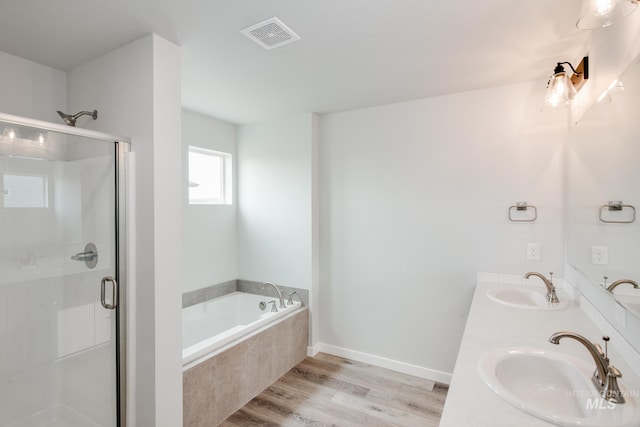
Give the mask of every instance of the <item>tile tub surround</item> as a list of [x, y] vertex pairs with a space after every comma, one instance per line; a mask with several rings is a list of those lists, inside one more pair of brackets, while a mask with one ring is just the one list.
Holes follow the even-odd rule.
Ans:
[[183, 427], [216, 426], [260, 393], [305, 358], [307, 354], [308, 326], [308, 308], [303, 308], [275, 323], [243, 339], [234, 346], [183, 372]]
[[[275, 292], [272, 287], [263, 288], [263, 282], [244, 280], [240, 279], [237, 281], [238, 285], [237, 291], [252, 293], [271, 297], [275, 297]], [[309, 291], [305, 289], [283, 286], [277, 283], [274, 283], [281, 291], [286, 300], [289, 294], [295, 291], [298, 294], [293, 296], [294, 300], [300, 299], [303, 306], [308, 307], [309, 305]]]
[[[239, 279], [217, 284], [204, 288], [188, 292], [182, 294], [182, 309], [211, 299], [213, 299], [238, 291], [273, 297], [275, 296], [272, 288], [262, 289], [263, 282], [251, 281]], [[308, 306], [309, 296], [309, 291], [305, 289], [282, 286], [276, 283], [276, 286], [281, 289], [285, 298], [292, 292], [298, 292], [294, 299], [299, 296], [303, 306]]]
[[[573, 301], [565, 310], [551, 311], [526, 310], [500, 304], [489, 299], [486, 294], [489, 289], [498, 286], [503, 287], [505, 282], [478, 282], [468, 318], [444, 409], [440, 427], [458, 427], [463, 426], [486, 427], [547, 427], [552, 425], [517, 409], [499, 397], [483, 382], [478, 373], [478, 362], [487, 352], [506, 347], [535, 347], [573, 356], [592, 364], [592, 358], [582, 345], [566, 340], [557, 346], [549, 343], [548, 339], [553, 333], [564, 330], [575, 332], [584, 336], [592, 341], [598, 341], [603, 334], [590, 319], [588, 315]], [[616, 343], [613, 338], [609, 345], [609, 358], [623, 374], [623, 381], [630, 389], [639, 390], [640, 383], [633, 371], [616, 350]], [[523, 284], [511, 284], [515, 286], [530, 286]]]
[[223, 296], [237, 291], [237, 280], [228, 281], [207, 287], [188, 292], [182, 294], [182, 309], [196, 304]]

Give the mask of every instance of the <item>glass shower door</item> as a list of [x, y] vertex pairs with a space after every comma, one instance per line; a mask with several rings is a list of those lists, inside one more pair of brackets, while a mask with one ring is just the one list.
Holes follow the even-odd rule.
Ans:
[[0, 425], [15, 427], [40, 426], [114, 427], [118, 425], [118, 326], [117, 155], [117, 143], [22, 125], [0, 122], [0, 190], [0, 386]]

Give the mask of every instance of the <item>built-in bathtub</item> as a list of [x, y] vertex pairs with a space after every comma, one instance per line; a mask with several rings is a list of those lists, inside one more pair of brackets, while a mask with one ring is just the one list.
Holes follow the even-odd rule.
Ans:
[[187, 307], [183, 309], [183, 423], [185, 427], [209, 425], [215, 426], [239, 409], [306, 357], [308, 341], [308, 310], [298, 301], [284, 309], [278, 309], [277, 313], [271, 311], [272, 304], [268, 303], [265, 310], [260, 309], [260, 302], [274, 301], [274, 298], [242, 292], [234, 292], [227, 295]]
[[[242, 292], [234, 292], [227, 295], [187, 307], [183, 309], [183, 366], [186, 370], [201, 361], [218, 353], [229, 345], [263, 327], [284, 317], [301, 308], [301, 303], [293, 300], [293, 305], [287, 305], [284, 309], [279, 307], [279, 302], [277, 298], [273, 299], [264, 296]], [[271, 312], [272, 304], [268, 301], [275, 301], [278, 312]], [[267, 303], [261, 308], [261, 302]]]

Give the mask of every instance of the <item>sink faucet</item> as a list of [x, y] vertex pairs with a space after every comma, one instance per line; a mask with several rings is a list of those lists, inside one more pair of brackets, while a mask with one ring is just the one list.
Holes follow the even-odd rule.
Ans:
[[560, 303], [557, 296], [555, 287], [552, 282], [553, 272], [550, 273], [550, 279], [548, 279], [543, 275], [539, 273], [535, 272], [529, 272], [524, 275], [525, 280], [531, 276], [535, 276], [541, 279], [547, 288], [547, 292], [546, 296], [548, 302], [553, 303]]
[[[571, 338], [579, 342], [584, 345], [591, 355], [596, 365], [596, 370], [592, 377], [592, 381], [601, 394], [604, 399], [616, 403], [624, 403], [625, 401], [616, 379], [622, 377], [621, 373], [614, 366], [609, 363], [609, 359], [605, 351], [604, 353], [600, 346], [592, 343], [582, 336], [572, 332], [562, 331], [553, 334], [548, 340], [553, 344], [559, 344], [560, 340], [564, 338]], [[605, 341], [605, 348], [609, 337], [602, 337]]]
[[639, 289], [638, 283], [632, 280], [628, 279], [621, 279], [616, 281], [615, 281], [609, 285], [606, 289], [608, 291], [612, 293], [613, 293], [613, 291], [618, 285], [627, 283], [628, 284], [632, 285], [635, 289]]
[[264, 290], [267, 285], [268, 285], [272, 286], [275, 290], [277, 294], [279, 301], [279, 308], [282, 309], [286, 309], [286, 307], [284, 297], [280, 289], [274, 284], [270, 282], [265, 282], [262, 287]]

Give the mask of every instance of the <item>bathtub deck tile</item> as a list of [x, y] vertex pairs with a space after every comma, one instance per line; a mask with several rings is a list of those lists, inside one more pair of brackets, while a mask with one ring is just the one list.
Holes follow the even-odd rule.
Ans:
[[306, 358], [271, 386], [220, 425], [224, 427], [243, 426], [289, 426], [293, 427], [316, 426], [370, 426], [434, 427], [438, 426], [447, 391], [447, 387], [429, 381], [331, 355], [320, 354], [314, 358]]
[[217, 374], [214, 363], [204, 363], [190, 369], [183, 377], [183, 400], [185, 417], [183, 421], [184, 427], [194, 427], [206, 425], [206, 420], [212, 419], [216, 419], [217, 415], [216, 408], [216, 402], [206, 397], [215, 394], [215, 388], [217, 381]]
[[248, 356], [250, 347], [248, 342], [244, 341], [230, 348], [213, 359], [216, 366], [216, 371], [218, 375], [215, 382], [215, 391], [213, 395], [215, 403], [217, 416], [222, 417], [226, 417], [234, 412], [237, 408], [238, 402], [242, 402], [247, 394], [247, 383], [237, 380], [244, 376], [248, 370]]
[[[254, 335], [250, 335], [233, 346], [191, 368], [184, 372], [183, 381], [183, 424], [187, 427], [204, 427], [215, 426], [222, 420], [231, 416], [240, 408], [260, 393], [306, 356], [306, 346], [299, 349], [299, 354], [290, 354], [298, 348], [282, 343], [300, 341], [307, 342], [308, 320], [308, 309], [304, 308]], [[261, 423], [250, 418], [245, 420], [243, 425], [271, 425], [268, 420]], [[281, 394], [279, 399], [292, 402], [290, 393], [288, 399], [283, 399]], [[269, 399], [276, 399], [279, 394], [275, 393]], [[289, 336], [295, 330], [299, 336]]]

